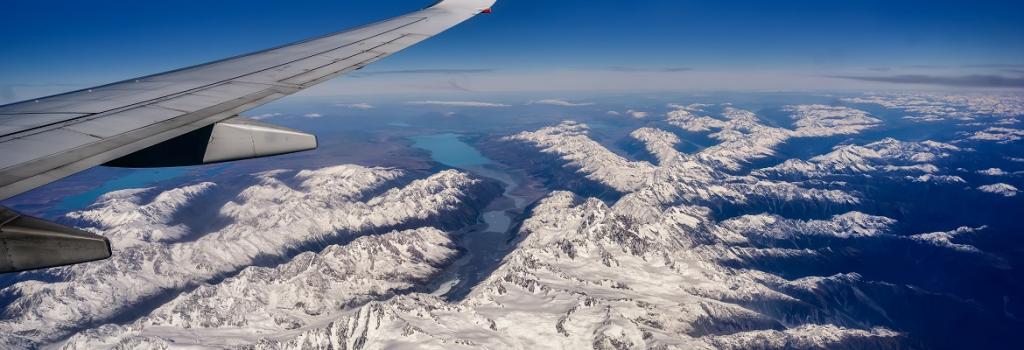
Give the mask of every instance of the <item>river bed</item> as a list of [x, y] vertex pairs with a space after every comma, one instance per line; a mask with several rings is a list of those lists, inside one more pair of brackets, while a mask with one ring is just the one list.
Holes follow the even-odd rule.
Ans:
[[504, 188], [505, 205], [492, 204], [481, 214], [480, 223], [468, 229], [453, 233], [459, 247], [465, 250], [465, 254], [445, 271], [428, 288], [432, 294], [450, 299], [459, 299], [465, 296], [469, 290], [489, 274], [500, 262], [510, 249], [511, 228], [516, 224], [516, 218], [524, 211], [527, 206], [539, 197], [534, 191], [520, 191], [523, 181], [520, 175], [507, 171], [505, 167], [486, 157], [470, 145], [464, 142], [458, 134], [447, 133], [413, 137], [414, 147], [429, 151], [433, 160], [442, 164], [501, 182]]

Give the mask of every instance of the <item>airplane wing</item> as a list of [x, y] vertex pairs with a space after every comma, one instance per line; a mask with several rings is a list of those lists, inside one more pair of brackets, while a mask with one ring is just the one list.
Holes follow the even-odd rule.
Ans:
[[[0, 200], [5, 199], [98, 165], [145, 167], [195, 165], [289, 153], [316, 148], [316, 139], [312, 135], [239, 117], [240, 113], [365, 66], [442, 32], [481, 13], [488, 13], [495, 0], [443, 0], [426, 9], [361, 27], [275, 48], [200, 65], [53, 96], [0, 106]], [[18, 271], [108, 258], [110, 254], [109, 242], [99, 236], [22, 216], [0, 206], [0, 272]]]

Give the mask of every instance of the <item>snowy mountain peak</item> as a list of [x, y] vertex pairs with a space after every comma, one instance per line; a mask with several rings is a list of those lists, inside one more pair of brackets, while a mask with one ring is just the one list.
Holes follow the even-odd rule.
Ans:
[[[497, 189], [464, 173], [447, 171], [419, 180], [364, 201], [359, 197], [403, 174], [390, 169], [347, 166], [299, 173], [289, 178], [286, 172], [257, 174], [255, 184], [244, 189], [218, 211], [231, 222], [210, 232], [187, 232], [195, 238], [176, 240], [168, 234], [141, 239], [131, 245], [122, 246], [111, 259], [95, 263], [59, 268], [60, 281], [44, 285], [27, 281], [4, 288], [3, 293], [22, 295], [3, 311], [0, 326], [10, 331], [0, 337], [0, 342], [27, 341], [50, 341], [90, 322], [99, 322], [141, 305], [160, 294], [178, 291], [226, 276], [231, 276], [269, 256], [286, 258], [306, 247], [345, 240], [381, 230], [406, 226], [460, 227], [474, 223], [476, 208], [497, 195]], [[159, 196], [147, 203], [138, 198], [127, 201], [107, 201], [87, 211], [98, 222], [116, 222], [121, 217], [134, 218], [131, 225], [105, 230], [101, 227], [93, 228], [103, 234], [127, 235], [116, 230], [142, 230], [183, 232], [183, 226], [171, 226], [166, 211], [150, 209], [170, 207], [160, 204], [172, 199], [184, 199], [171, 207], [182, 209], [199, 203], [187, 200], [197, 197], [180, 195], [218, 189], [208, 183], [169, 191], [176, 195]], [[293, 188], [284, 182], [293, 180], [315, 185]], [[51, 329], [46, 333], [35, 332], [39, 328]], [[127, 202], [136, 202], [133, 209]], [[111, 218], [101, 213], [113, 213]]]
[[1012, 197], [1017, 196], [1018, 190], [1015, 186], [1004, 183], [999, 183], [995, 184], [985, 185], [978, 187], [978, 190], [988, 193], [1000, 195], [1004, 197]]

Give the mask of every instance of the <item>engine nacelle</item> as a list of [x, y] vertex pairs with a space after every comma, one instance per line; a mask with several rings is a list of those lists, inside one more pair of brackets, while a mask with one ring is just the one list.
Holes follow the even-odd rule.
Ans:
[[32, 217], [22, 215], [6, 208], [0, 207], [0, 273], [14, 272], [67, 265], [106, 259], [111, 256], [110, 242], [104, 237], [88, 232], [56, 224]]
[[175, 138], [110, 162], [104, 165], [117, 167], [142, 168], [200, 165], [279, 155], [317, 149], [317, 140], [314, 135], [241, 117], [234, 117]]

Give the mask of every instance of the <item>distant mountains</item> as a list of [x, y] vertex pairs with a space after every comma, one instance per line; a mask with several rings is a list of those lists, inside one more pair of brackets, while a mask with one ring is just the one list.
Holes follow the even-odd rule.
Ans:
[[[13, 349], [53, 345], [61, 349], [196, 348], [291, 349], [489, 348], [642, 349], [869, 349], [1004, 347], [1022, 327], [1014, 257], [995, 250], [989, 232], [1004, 232], [1005, 223], [957, 222], [971, 213], [934, 220], [956, 224], [940, 230], [921, 230], [910, 211], [938, 198], [962, 198], [966, 211], [1023, 207], [1012, 183], [1020, 181], [1011, 159], [1000, 165], [978, 160], [970, 170], [950, 164], [986, 152], [965, 132], [959, 140], [905, 140], [886, 131], [887, 119], [853, 106], [810, 104], [781, 106], [790, 123], [769, 122], [755, 112], [732, 105], [674, 105], [668, 114], [621, 133], [645, 155], [642, 161], [604, 147], [585, 122], [566, 121], [507, 135], [494, 135], [484, 153], [557, 189], [530, 206], [512, 233], [514, 249], [464, 297], [451, 300], [429, 294], [426, 287], [465, 252], [454, 237], [478, 222], [480, 213], [503, 192], [495, 182], [452, 169], [416, 177], [404, 170], [346, 165], [309, 170], [280, 170], [254, 174], [242, 184], [197, 183], [176, 188], [123, 190], [107, 194], [86, 210], [67, 214], [66, 221], [112, 238], [117, 254], [108, 261], [51, 270], [43, 275], [26, 275], [0, 290], [0, 345]], [[778, 148], [797, 139], [824, 141], [830, 152], [786, 160]], [[678, 151], [688, 132], [706, 135], [715, 145], [690, 153]], [[894, 108], [933, 99], [871, 96], [850, 103], [889, 103]], [[842, 138], [872, 132], [882, 135], [869, 142], [847, 142]], [[1007, 108], [977, 101], [971, 108], [1003, 111]], [[942, 106], [930, 105], [921, 112], [943, 111]], [[964, 115], [948, 112], [943, 115], [957, 121]]]

